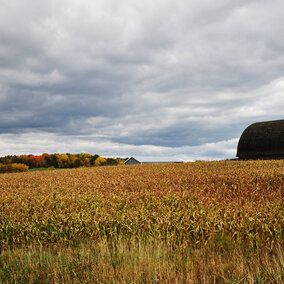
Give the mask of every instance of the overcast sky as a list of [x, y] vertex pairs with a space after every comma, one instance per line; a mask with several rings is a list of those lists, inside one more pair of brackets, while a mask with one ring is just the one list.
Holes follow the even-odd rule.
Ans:
[[236, 154], [238, 139], [244, 129], [253, 122], [284, 118], [284, 0], [278, 0], [189, 0], [95, 0], [0, 0], [0, 155], [80, 152], [98, 153], [103, 156], [133, 156], [143, 160], [160, 159], [177, 160], [216, 159], [233, 158]]

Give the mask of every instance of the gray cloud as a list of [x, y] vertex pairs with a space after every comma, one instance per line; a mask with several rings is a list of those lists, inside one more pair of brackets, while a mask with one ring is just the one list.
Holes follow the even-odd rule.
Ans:
[[[222, 0], [215, 3], [211, 1], [143, 1], [115, 0], [93, 1], [42, 1], [28, 0], [22, 1], [1, 1], [0, 22], [0, 137], [21, 138], [21, 145], [26, 145], [22, 138], [31, 133], [45, 134], [63, 151], [56, 137], [65, 137], [68, 141], [79, 139], [80, 143], [105, 143], [107, 153], [115, 153], [117, 145], [124, 145], [125, 155], [138, 154], [143, 157], [143, 147], [166, 147], [172, 156], [189, 146], [203, 157], [227, 157], [229, 152], [221, 149], [227, 142], [237, 138], [247, 125], [255, 121], [283, 118], [284, 99], [283, 95], [284, 53], [284, 38], [280, 36], [284, 31], [283, 9], [284, 5], [281, 0], [263, 1], [234, 1]], [[220, 148], [211, 152], [200, 152], [197, 147], [206, 147], [210, 144]], [[49, 149], [47, 144], [47, 151], [56, 151], [56, 146]], [[38, 148], [34, 139], [34, 149]], [[11, 146], [11, 154], [16, 149]], [[191, 156], [198, 157], [191, 152]]]

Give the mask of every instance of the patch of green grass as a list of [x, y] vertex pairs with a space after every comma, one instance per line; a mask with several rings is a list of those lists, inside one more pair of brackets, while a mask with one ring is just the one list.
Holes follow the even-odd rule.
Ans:
[[49, 170], [49, 168], [33, 168], [28, 170], [30, 171], [28, 172], [44, 171]]
[[29, 169], [29, 172], [46, 171], [51, 170], [59, 170], [62, 168], [56, 168], [50, 167], [48, 168], [35, 168]]

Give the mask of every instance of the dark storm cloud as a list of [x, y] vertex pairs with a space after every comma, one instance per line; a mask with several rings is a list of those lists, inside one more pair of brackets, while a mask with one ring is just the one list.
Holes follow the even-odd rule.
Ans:
[[[4, 135], [30, 133], [40, 132], [49, 135], [62, 135], [71, 139], [80, 135], [83, 144], [98, 139], [109, 143], [109, 149], [116, 149], [116, 144], [137, 145], [138, 154], [143, 145], [172, 148], [203, 145], [213, 142], [223, 148], [221, 141], [229, 141], [239, 136], [244, 127], [254, 121], [283, 118], [283, 106], [284, 40], [281, 36], [284, 32], [283, 12], [284, 6], [283, 1], [234, 1], [222, 0], [215, 2], [207, 1], [115, 1], [111, 0], [97, 1], [34, 1], [1, 1], [0, 19], [0, 132]], [[218, 149], [210, 150], [205, 156], [218, 156]]]

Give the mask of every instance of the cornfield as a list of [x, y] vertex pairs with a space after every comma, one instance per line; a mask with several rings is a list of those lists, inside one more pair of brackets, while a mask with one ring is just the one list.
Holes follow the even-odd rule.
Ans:
[[283, 243], [284, 208], [283, 203], [284, 181], [284, 160], [277, 161], [241, 161], [199, 162], [179, 164], [120, 166], [112, 166], [97, 168], [85, 168], [50, 171], [4, 174], [0, 176], [0, 244], [2, 248], [16, 245], [61, 243], [74, 244], [83, 240], [96, 242], [105, 241], [114, 243], [117, 241], [160, 242], [169, 247], [191, 247], [195, 248], [217, 246], [248, 247], [252, 248], [265, 247], [270, 249]]

